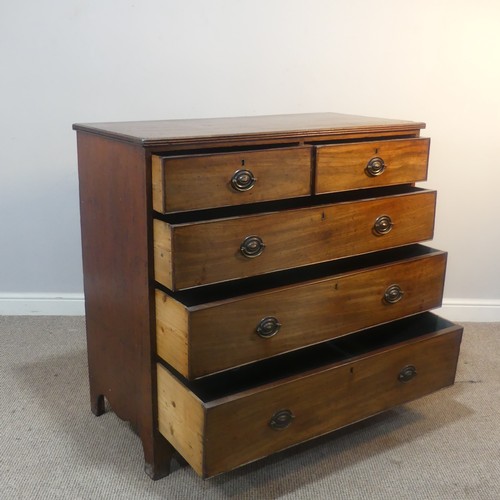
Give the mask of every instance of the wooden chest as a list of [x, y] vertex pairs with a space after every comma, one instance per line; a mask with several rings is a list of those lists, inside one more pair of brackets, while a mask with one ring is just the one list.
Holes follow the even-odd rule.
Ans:
[[427, 311], [441, 305], [447, 253], [420, 244], [433, 238], [436, 192], [415, 187], [415, 183], [426, 179], [430, 140], [419, 136], [423, 123], [326, 113], [285, 116], [92, 124], [77, 124], [83, 253], [91, 406], [96, 416], [104, 412], [104, 397], [120, 418], [130, 421], [143, 443], [146, 472], [155, 479], [168, 474], [172, 455], [179, 452], [201, 477], [210, 477], [453, 384], [463, 329]]

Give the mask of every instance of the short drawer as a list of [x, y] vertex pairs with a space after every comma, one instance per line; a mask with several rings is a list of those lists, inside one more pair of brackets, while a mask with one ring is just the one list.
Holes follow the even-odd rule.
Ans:
[[162, 156], [154, 155], [152, 159], [153, 207], [157, 212], [164, 213], [204, 209], [307, 196], [311, 194], [311, 146], [296, 147], [249, 151], [178, 156]]
[[432, 239], [434, 224], [434, 216], [436, 192], [409, 187], [395, 195], [359, 199], [286, 211], [192, 222], [154, 220], [154, 260], [156, 280], [171, 290], [175, 290], [250, 276], [336, 259]]
[[[355, 258], [347, 259], [303, 271], [293, 271], [293, 276], [308, 280], [279, 286], [280, 282], [286, 282], [291, 273], [283, 273], [272, 280], [273, 288], [237, 296], [238, 288], [227, 293], [223, 287], [209, 287], [205, 290], [180, 292], [172, 295], [156, 289], [156, 332], [157, 354], [186, 378], [193, 379], [337, 337], [358, 330], [441, 306], [446, 264], [446, 253], [419, 245], [415, 245], [408, 248], [389, 250]], [[252, 284], [246, 283], [245, 290], [252, 289]], [[256, 287], [267, 286], [261, 280]]]
[[422, 396], [454, 383], [462, 328], [429, 313], [421, 315], [281, 356], [278, 362], [263, 362], [189, 383], [184, 382], [160, 364], [157, 369], [158, 379], [158, 415], [160, 432], [179, 452], [200, 476], [209, 477], [334, 430]]
[[316, 167], [315, 190], [317, 194], [343, 191], [357, 189], [409, 183], [424, 181], [427, 177], [427, 173], [430, 139], [426, 138], [392, 140], [319, 146], [316, 150]]

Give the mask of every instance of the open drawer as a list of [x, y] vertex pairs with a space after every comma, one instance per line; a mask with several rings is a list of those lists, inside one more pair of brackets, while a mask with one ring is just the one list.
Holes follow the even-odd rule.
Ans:
[[[298, 201], [293, 205], [273, 206], [269, 212], [250, 212], [245, 215], [236, 215], [233, 210], [188, 213], [167, 216], [153, 220], [155, 280], [173, 291], [294, 268], [428, 240], [433, 236], [436, 192], [407, 186], [393, 186], [388, 188], [338, 194]], [[254, 205], [246, 210], [256, 210]], [[240, 207], [239, 214], [244, 210]]]
[[420, 245], [412, 245], [295, 270], [247, 279], [244, 283], [221, 284], [172, 293], [165, 289], [155, 291], [156, 303], [156, 338], [157, 354], [187, 379], [194, 379], [270, 357], [441, 306], [447, 253]]
[[430, 139], [425, 138], [404, 139], [358, 142], [325, 145], [316, 147], [316, 167], [315, 190], [317, 194], [375, 187], [418, 182], [426, 180], [429, 152]]
[[230, 152], [216, 152], [170, 156], [152, 155], [152, 179], [153, 207], [157, 212], [166, 213], [229, 206], [307, 196], [311, 194], [312, 147], [307, 146], [249, 150]]
[[280, 356], [192, 382], [188, 382], [158, 363], [158, 416], [160, 432], [201, 476], [210, 477], [352, 423], [433, 392], [454, 383], [462, 332], [462, 328], [430, 313], [415, 316]]

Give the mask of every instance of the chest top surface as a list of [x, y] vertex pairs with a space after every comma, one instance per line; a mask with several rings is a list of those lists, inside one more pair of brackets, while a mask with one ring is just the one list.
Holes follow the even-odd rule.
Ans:
[[204, 119], [191, 119], [78, 124], [72, 126], [76, 130], [114, 138], [122, 141], [141, 144], [146, 147], [174, 146], [195, 143], [226, 142], [243, 142], [257, 139], [278, 140], [276, 141], [291, 140], [333, 138], [348, 134], [382, 134], [394, 132], [401, 133], [418, 134], [419, 130], [425, 128], [425, 123], [418, 122], [333, 113], [311, 113], [307, 114], [276, 115]]

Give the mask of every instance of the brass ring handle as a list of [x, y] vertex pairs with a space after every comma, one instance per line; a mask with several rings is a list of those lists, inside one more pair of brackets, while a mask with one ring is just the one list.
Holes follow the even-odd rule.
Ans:
[[231, 179], [231, 185], [234, 190], [239, 192], [243, 192], [252, 189], [255, 184], [256, 179], [251, 171], [246, 169], [242, 170], [237, 170], [233, 175]]
[[369, 161], [365, 169], [366, 174], [371, 177], [375, 177], [381, 175], [385, 170], [386, 166], [383, 159], [379, 157], [374, 157], [369, 160]]
[[293, 413], [288, 409], [284, 409], [275, 413], [269, 422], [270, 427], [275, 430], [282, 430], [287, 428], [292, 422], [295, 417]]
[[398, 380], [403, 383], [409, 382], [411, 380], [417, 375], [416, 367], [412, 365], [408, 365], [403, 368], [400, 372], [398, 376]]
[[404, 294], [404, 292], [398, 284], [392, 284], [385, 290], [384, 297], [384, 301], [389, 304], [394, 304], [398, 302], [403, 298]]
[[269, 316], [264, 318], [257, 324], [256, 331], [259, 336], [263, 338], [270, 338], [277, 334], [282, 326], [276, 317]]
[[253, 235], [251, 236], [247, 236], [244, 240], [240, 246], [240, 251], [244, 257], [249, 258], [254, 258], [262, 254], [263, 250], [264, 252], [265, 245], [260, 237]]
[[373, 228], [374, 233], [377, 235], [383, 235], [389, 233], [392, 229], [394, 225], [390, 216], [386, 215], [380, 215], [375, 221]]

